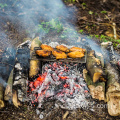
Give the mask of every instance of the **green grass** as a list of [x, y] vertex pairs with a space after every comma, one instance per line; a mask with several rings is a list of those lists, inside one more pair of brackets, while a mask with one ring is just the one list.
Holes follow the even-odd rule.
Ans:
[[63, 30], [63, 26], [58, 19], [52, 19], [52, 20], [48, 22], [43, 22], [45, 21], [41, 22], [42, 23], [38, 25], [37, 30], [38, 32], [42, 32], [40, 31], [47, 33], [49, 33], [51, 29], [52, 30], [57, 31], [57, 33], [61, 32]]
[[113, 43], [113, 47], [116, 48], [119, 43], [120, 45], [120, 39], [114, 40], [116, 39], [103, 35], [91, 35], [87, 36], [87, 38], [97, 40], [95, 41], [106, 42], [111, 41]]

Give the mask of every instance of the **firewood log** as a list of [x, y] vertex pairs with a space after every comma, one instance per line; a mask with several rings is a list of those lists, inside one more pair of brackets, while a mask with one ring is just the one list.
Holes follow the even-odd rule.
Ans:
[[95, 54], [93, 50], [88, 53], [86, 65], [87, 69], [91, 76], [94, 83], [96, 82], [102, 77], [103, 73], [101, 62], [98, 58], [95, 57]]
[[3, 86], [4, 85], [0, 84], [0, 109], [4, 107], [5, 106], [4, 103], [3, 99], [3, 95], [4, 89], [3, 91]]
[[35, 47], [40, 47], [41, 43], [41, 40], [40, 42], [39, 37], [35, 37], [37, 38], [33, 39], [31, 45], [30, 50], [33, 51]]
[[39, 37], [37, 37], [32, 41], [30, 51], [31, 58], [30, 63], [29, 76], [31, 78], [37, 75], [39, 71], [39, 66], [40, 68], [39, 64], [40, 66], [40, 61], [39, 60], [35, 60], [34, 56], [32, 56], [33, 51], [35, 47], [40, 47], [41, 43], [42, 44], [40, 40], [39, 41]]
[[101, 101], [101, 100], [105, 100], [105, 82], [98, 82], [94, 83], [91, 78], [88, 74], [88, 72], [85, 68], [83, 71], [83, 76], [87, 84], [90, 91], [90, 93], [92, 97], [92, 98], [97, 99]]
[[17, 107], [21, 106], [21, 104], [18, 99], [17, 90], [14, 90], [13, 88], [13, 95], [12, 100], [13, 104]]
[[116, 116], [120, 115], [120, 75], [118, 71], [108, 63], [106, 66], [106, 70], [105, 70], [107, 74], [108, 81], [107, 82], [106, 99], [108, 107], [108, 113], [112, 116]]
[[12, 92], [13, 78], [13, 73], [14, 69], [13, 69], [10, 74], [8, 80], [7, 84], [8, 84], [6, 87], [4, 95], [4, 100], [8, 101], [8, 100], [12, 99]]

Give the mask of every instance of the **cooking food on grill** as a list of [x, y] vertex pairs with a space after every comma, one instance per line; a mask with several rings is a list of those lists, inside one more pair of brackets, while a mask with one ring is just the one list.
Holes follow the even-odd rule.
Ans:
[[57, 49], [62, 51], [65, 52], [69, 52], [69, 50], [66, 46], [62, 45], [59, 45], [55, 47], [57, 48]]
[[42, 44], [40, 47], [44, 50], [49, 51], [53, 51], [54, 49], [52, 47], [45, 44]]
[[70, 48], [70, 50], [71, 52], [76, 51], [85, 52], [86, 50], [82, 48], [77, 47], [74, 47]]
[[45, 57], [49, 56], [51, 53], [51, 51], [41, 50], [36, 50], [36, 54], [40, 56]]
[[84, 53], [79, 51], [76, 51], [68, 53], [68, 56], [72, 58], [82, 58], [84, 55]]
[[60, 51], [55, 51], [55, 49], [52, 53], [56, 58], [57, 59], [63, 59], [67, 58], [67, 56], [64, 52]]

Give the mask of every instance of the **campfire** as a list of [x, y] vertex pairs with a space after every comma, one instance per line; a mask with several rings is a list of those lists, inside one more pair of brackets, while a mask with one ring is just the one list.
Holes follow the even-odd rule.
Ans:
[[61, 103], [62, 108], [70, 109], [74, 109], [82, 107], [86, 107], [88, 103], [86, 99], [86, 98], [90, 96], [89, 91], [85, 82], [81, 74], [78, 72], [77, 67], [83, 67], [78, 65], [80, 64], [69, 63], [57, 62], [51, 62], [51, 63], [43, 65], [42, 70], [42, 75], [41, 75], [32, 82], [29, 82], [29, 85], [30, 89], [28, 94], [34, 104], [35, 101], [39, 103], [38, 107], [41, 107], [43, 101], [46, 99], [46, 101], [49, 100], [55, 99], [61, 102], [62, 104]]
[[[12, 99], [14, 105], [17, 107], [21, 105], [20, 102], [28, 101], [31, 105], [36, 107], [37, 113], [41, 116], [39, 111], [45, 103], [50, 101], [54, 101], [54, 105], [63, 109], [72, 110], [79, 108], [92, 110], [94, 103], [90, 101], [96, 99], [100, 101], [102, 100], [108, 103], [108, 111], [110, 115], [115, 116], [119, 114], [119, 109], [114, 106], [119, 104], [119, 91], [119, 74], [117, 70], [112, 67], [112, 65], [108, 64], [107, 59], [105, 64], [104, 61], [104, 54], [96, 53], [90, 47], [87, 42], [87, 47], [81, 49], [85, 49], [84, 56], [79, 58], [70, 58], [70, 57], [62, 59], [56, 59], [56, 57], [52, 55], [45, 57], [40, 56], [35, 52], [40, 49], [41, 43], [38, 37], [31, 42], [29, 40], [24, 43], [18, 46], [15, 65], [14, 71], [12, 71], [14, 81], [12, 89], [12, 83], [7, 85], [5, 95], [5, 99], [8, 100]], [[48, 45], [54, 49], [59, 45], [59, 43], [53, 42]], [[73, 46], [62, 44], [69, 49], [73, 48]], [[106, 44], [102, 46], [102, 50], [105, 51]], [[113, 78], [115, 82], [110, 82]], [[103, 67], [107, 68], [104, 71]], [[64, 54], [70, 54], [68, 52]], [[13, 91], [13, 96], [11, 95]], [[104, 65], [107, 64], [107, 67]], [[113, 111], [112, 109], [117, 110]], [[114, 78], [114, 74], [116, 77]]]

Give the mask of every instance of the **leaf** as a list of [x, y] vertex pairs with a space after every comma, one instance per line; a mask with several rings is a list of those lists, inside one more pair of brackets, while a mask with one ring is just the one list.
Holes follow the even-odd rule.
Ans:
[[89, 11], [89, 14], [92, 15], [94, 13], [91, 11]]

